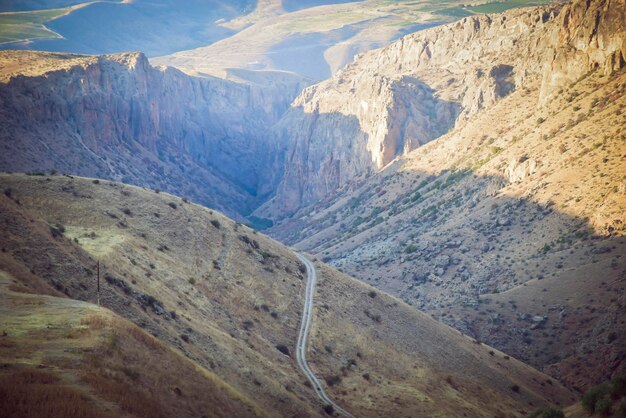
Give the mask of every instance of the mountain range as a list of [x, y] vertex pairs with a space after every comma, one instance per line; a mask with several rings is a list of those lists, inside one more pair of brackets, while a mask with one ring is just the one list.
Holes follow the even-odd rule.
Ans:
[[[617, 383], [626, 369], [626, 211], [626, 2], [622, 0], [577, 0], [530, 6], [529, 2], [478, 3], [289, 1], [196, 4], [186, 8], [142, 0], [123, 2], [6, 4], [0, 18], [8, 22], [0, 34], [55, 27], [63, 38], [5, 43], [0, 53], [0, 225], [0, 331], [0, 399], [12, 399], [15, 416], [311, 416], [525, 416], [540, 408], [564, 409], [566, 416], [583, 417], [602, 410], [617, 417], [626, 406]], [[317, 273], [308, 345], [299, 346], [312, 276], [295, 252], [310, 258]], [[338, 409], [317, 399], [318, 390], [300, 370], [301, 351]], [[108, 20], [147, 30], [130, 42], [127, 30], [107, 39]], [[157, 23], [165, 15], [178, 22], [163, 31]], [[80, 38], [90, 21], [97, 20], [90, 37]], [[130, 45], [145, 52], [116, 52]]]

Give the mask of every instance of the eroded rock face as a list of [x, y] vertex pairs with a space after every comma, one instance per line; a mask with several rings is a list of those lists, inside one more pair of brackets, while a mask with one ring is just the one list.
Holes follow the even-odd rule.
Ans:
[[[0, 169], [11, 171], [50, 170], [111, 179], [159, 188], [189, 197], [233, 215], [249, 212], [268, 189], [258, 187], [259, 171], [268, 169], [266, 128], [276, 121], [302, 86], [278, 83], [273, 87], [239, 84], [215, 78], [191, 77], [171, 68], [152, 68], [143, 54], [135, 53], [95, 57], [85, 57], [22, 51], [4, 51], [1, 60], [6, 63], [19, 61], [21, 55], [32, 54], [31, 66], [39, 58], [49, 66], [38, 74], [8, 76], [0, 85], [0, 142], [4, 152], [0, 153]], [[71, 59], [71, 65], [63, 64]]]
[[538, 163], [535, 159], [523, 157], [522, 158], [509, 160], [509, 166], [505, 169], [504, 173], [509, 182], [514, 183], [519, 182], [532, 175], [536, 172], [538, 167]]
[[624, 1], [576, 1], [572, 4], [513, 10], [497, 15], [472, 16], [451, 24], [408, 35], [388, 47], [368, 52], [327, 81], [305, 89], [274, 130], [284, 149], [284, 172], [274, 198], [256, 212], [262, 216], [280, 218], [326, 197], [338, 188], [370, 172], [380, 170], [397, 157], [449, 131], [517, 89], [541, 87], [540, 105], [549, 99], [551, 93], [599, 66], [610, 72], [624, 66], [625, 46], [624, 24], [626, 5]]
[[542, 80], [541, 97], [542, 103], [549, 99], [551, 94], [563, 86], [577, 80], [591, 70], [602, 69], [605, 75], [610, 75], [623, 68], [626, 63], [626, 32], [624, 22], [626, 18], [626, 0], [578, 0], [564, 6], [556, 21], [551, 27], [543, 41], [543, 47], [548, 55], [546, 60]]

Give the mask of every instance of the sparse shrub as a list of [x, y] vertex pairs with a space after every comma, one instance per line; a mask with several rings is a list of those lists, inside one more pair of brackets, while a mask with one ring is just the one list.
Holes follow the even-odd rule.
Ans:
[[541, 117], [539, 117], [539, 119], [538, 117], [536, 121], [537, 125], [543, 124], [541, 123], [545, 122], [545, 118]]
[[137, 381], [139, 379], [140, 375], [140, 373], [136, 370], [128, 367], [124, 367], [123, 369], [122, 367], [122, 372], [133, 381]]
[[196, 281], [193, 277], [188, 279], [189, 284], [194, 285], [195, 285]]
[[210, 222], [216, 229], [220, 229], [221, 225], [219, 221], [217, 220], [211, 220]]
[[128, 208], [122, 208], [121, 210], [125, 215], [129, 216], [133, 216], [133, 215], [132, 211]]
[[329, 415], [333, 415], [334, 413], [334, 407], [332, 405], [328, 404], [326, 404], [323, 409], [324, 409], [324, 412]]
[[337, 384], [341, 383], [342, 378], [338, 375], [331, 375], [333, 376], [329, 376], [325, 377], [325, 380], [328, 386], [331, 387]]
[[374, 322], [379, 323], [382, 321], [381, 315], [379, 314], [375, 314], [371, 312], [368, 310], [364, 310], [365, 315], [374, 321]]
[[372, 290], [368, 292], [368, 296], [371, 298], [375, 298], [377, 295], [375, 291]]
[[510, 388], [513, 392], [518, 393], [520, 392], [520, 389], [519, 385], [515, 384], [514, 384], [510, 386]]
[[284, 354], [288, 356], [290, 355], [289, 349], [286, 345], [282, 344], [278, 344], [275, 346], [277, 350]]
[[414, 244], [410, 244], [406, 246], [404, 250], [405, 253], [409, 254], [414, 252], [417, 251], [417, 246]]
[[242, 324], [244, 329], [247, 331], [253, 328], [254, 324], [255, 323], [251, 320], [244, 320]]
[[177, 209], [177, 204], [174, 202], [169, 202], [168, 205], [169, 206], [173, 209]]
[[526, 416], [526, 418], [566, 418], [562, 410], [550, 407], [538, 410]]
[[181, 334], [180, 337], [184, 342], [189, 343], [190, 343], [190, 339], [188, 335], [186, 334]]
[[581, 402], [584, 409], [590, 413], [594, 414], [597, 402], [602, 399], [609, 394], [609, 385], [605, 383], [605, 384], [598, 385], [591, 388], [583, 395]]
[[362, 376], [365, 380], [370, 381], [371, 378], [369, 373], [364, 373]]
[[602, 398], [597, 401], [595, 405], [595, 413], [601, 415], [608, 415], [610, 411], [612, 403], [611, 399], [606, 398]]
[[100, 181], [98, 179], [94, 179], [93, 181], [92, 179], [92, 183], [98, 185], [96, 184], [100, 184]]
[[51, 226], [50, 229], [51, 234], [53, 238], [55, 238], [63, 236], [65, 232], [65, 227], [62, 225], [58, 223], [54, 226]]

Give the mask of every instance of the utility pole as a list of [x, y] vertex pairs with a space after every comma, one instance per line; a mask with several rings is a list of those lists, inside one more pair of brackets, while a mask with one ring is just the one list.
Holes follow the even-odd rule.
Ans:
[[97, 264], [97, 303], [99, 307], [100, 305], [100, 264], [98, 259]]

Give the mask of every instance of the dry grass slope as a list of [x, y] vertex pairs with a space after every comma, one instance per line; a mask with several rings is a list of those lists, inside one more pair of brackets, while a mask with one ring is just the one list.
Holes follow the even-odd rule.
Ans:
[[[296, 257], [288, 248], [221, 215], [171, 195], [105, 181], [59, 176], [1, 175], [0, 184], [5, 193], [0, 196], [2, 233], [0, 266], [15, 278], [11, 288], [39, 294], [48, 283], [52, 288], [47, 292], [95, 302], [95, 259], [101, 260], [103, 306], [142, 327], [143, 331], [101, 308], [66, 298], [20, 295], [82, 306], [99, 314], [74, 316], [88, 337], [92, 332], [104, 341], [81, 356], [90, 371], [82, 376], [112, 409], [139, 406], [152, 385], [170, 396], [157, 408], [167, 417], [173, 409], [184, 415], [194, 415], [202, 398], [192, 394], [214, 381], [215, 393], [237, 400], [234, 405], [249, 405], [248, 413], [264, 411], [271, 415], [319, 416], [324, 413], [297, 368], [294, 359], [277, 349], [283, 344], [293, 354], [302, 302], [303, 275]], [[470, 416], [515, 416], [548, 404], [566, 405], [576, 400], [569, 391], [532, 368], [459, 334], [398, 300], [318, 263], [320, 279], [308, 355], [315, 371], [325, 379], [334, 397], [357, 416], [379, 416], [391, 411], [397, 416], [433, 415], [456, 416], [462, 411]], [[193, 383], [180, 362], [194, 368], [210, 383]], [[170, 349], [179, 350], [182, 357], [175, 361]], [[15, 364], [14, 350], [4, 363]], [[67, 348], [68, 340], [59, 340], [57, 347]], [[114, 356], [105, 355], [109, 350], [120, 353]], [[82, 337], [69, 342], [75, 347]], [[134, 390], [121, 390], [127, 384]]]

